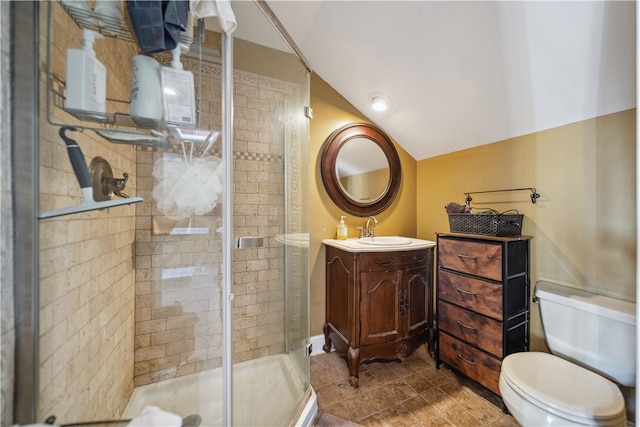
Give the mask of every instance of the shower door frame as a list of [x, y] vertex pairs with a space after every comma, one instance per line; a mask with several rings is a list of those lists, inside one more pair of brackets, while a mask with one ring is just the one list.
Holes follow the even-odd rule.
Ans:
[[36, 423], [38, 386], [38, 224], [37, 220], [38, 204], [38, 183], [37, 178], [38, 152], [37, 148], [38, 130], [38, 96], [39, 82], [38, 69], [39, 23], [38, 2], [19, 2], [11, 2], [10, 35], [12, 48], [10, 53], [12, 89], [11, 100], [12, 189], [13, 227], [13, 273], [15, 336], [15, 366], [13, 412], [13, 421], [18, 424]]

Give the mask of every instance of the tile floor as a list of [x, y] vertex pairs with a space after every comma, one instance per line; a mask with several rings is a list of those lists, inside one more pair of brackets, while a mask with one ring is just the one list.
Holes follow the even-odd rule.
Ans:
[[512, 417], [503, 413], [498, 398], [477, 384], [449, 370], [443, 365], [437, 370], [434, 361], [422, 346], [403, 362], [375, 363], [361, 365], [359, 376], [359, 388], [352, 388], [348, 382], [348, 370], [346, 362], [335, 353], [317, 355], [311, 358], [311, 383], [318, 396], [319, 416], [325, 412], [356, 422], [364, 426], [414, 427], [441, 426], [473, 427], [484, 426], [499, 427], [514, 427], [519, 426]]

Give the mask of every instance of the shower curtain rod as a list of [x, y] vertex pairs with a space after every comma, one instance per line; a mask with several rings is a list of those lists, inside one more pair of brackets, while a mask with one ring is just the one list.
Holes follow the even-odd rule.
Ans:
[[464, 192], [466, 199], [466, 203], [469, 204], [473, 200], [471, 196], [473, 194], [498, 193], [497, 192], [525, 191], [526, 190], [531, 191], [530, 198], [532, 203], [535, 204], [540, 195], [535, 188], [529, 187], [523, 188], [506, 189], [500, 190], [490, 190], [474, 192]]

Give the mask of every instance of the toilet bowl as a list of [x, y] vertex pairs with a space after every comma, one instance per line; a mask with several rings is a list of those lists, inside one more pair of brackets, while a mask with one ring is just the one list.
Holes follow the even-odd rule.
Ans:
[[499, 388], [504, 403], [516, 420], [523, 426], [626, 426], [625, 400], [618, 386], [635, 387], [636, 373], [636, 307], [634, 303], [544, 281], [536, 283], [535, 301], [539, 303], [544, 336], [551, 353], [525, 352], [510, 354], [502, 360]]
[[514, 353], [503, 360], [499, 386], [504, 403], [517, 421], [524, 426], [625, 426], [627, 421], [623, 395], [613, 382], [597, 374], [551, 354], [538, 352]]

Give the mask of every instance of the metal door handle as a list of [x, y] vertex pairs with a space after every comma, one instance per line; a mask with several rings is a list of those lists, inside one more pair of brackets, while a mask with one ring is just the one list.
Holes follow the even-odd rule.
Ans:
[[238, 237], [236, 240], [236, 249], [245, 249], [263, 247], [264, 245], [264, 237]]

